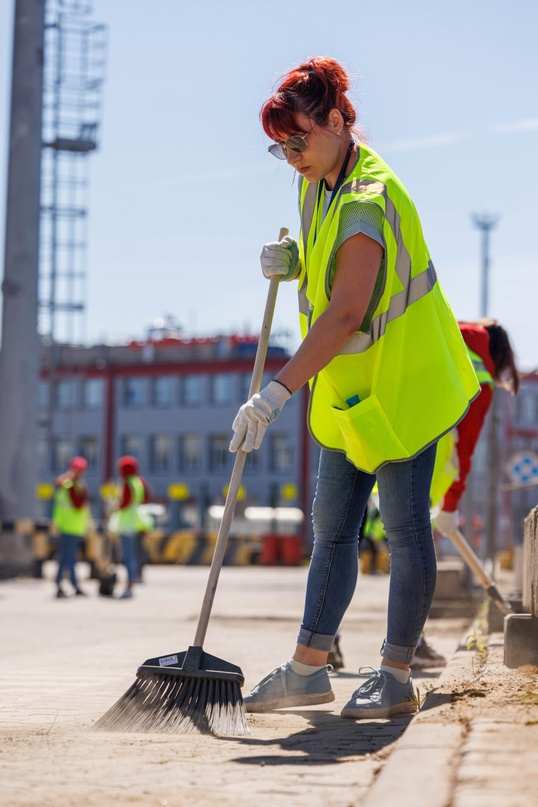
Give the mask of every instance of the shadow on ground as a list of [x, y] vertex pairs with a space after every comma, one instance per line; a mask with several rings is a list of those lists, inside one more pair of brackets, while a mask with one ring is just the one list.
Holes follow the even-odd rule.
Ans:
[[[351, 756], [370, 755], [380, 752], [399, 739], [408, 726], [412, 716], [402, 716], [389, 721], [355, 721], [343, 719], [336, 714], [319, 711], [300, 711], [286, 710], [286, 714], [293, 714], [308, 720], [310, 727], [291, 735], [263, 740], [250, 737], [241, 738], [238, 742], [251, 749], [257, 747], [266, 751], [261, 755], [236, 757], [230, 761], [242, 764], [255, 765], [317, 765], [336, 764]], [[282, 754], [274, 753], [278, 748], [282, 750]]]

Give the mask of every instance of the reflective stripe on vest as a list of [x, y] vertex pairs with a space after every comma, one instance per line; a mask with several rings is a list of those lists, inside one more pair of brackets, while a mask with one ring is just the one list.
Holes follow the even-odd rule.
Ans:
[[468, 347], [468, 352], [478, 379], [481, 384], [486, 384], [493, 388], [494, 386], [494, 381], [483, 360], [480, 356], [472, 351]]
[[144, 486], [141, 480], [137, 475], [127, 476], [125, 480], [131, 491], [131, 503], [125, 508], [118, 510], [118, 531], [121, 533], [130, 533], [139, 531], [139, 523], [138, 506], [143, 503], [145, 496], [145, 491]]
[[303, 180], [300, 188], [301, 230], [300, 320], [303, 339], [311, 325], [328, 308], [331, 291], [329, 287], [330, 269], [336, 247], [339, 217], [343, 205], [357, 201], [378, 205], [384, 216], [385, 277], [369, 331], [356, 334], [336, 357], [312, 379], [309, 412], [309, 427], [313, 437], [322, 447], [342, 451], [360, 469], [373, 473], [386, 462], [403, 460], [415, 456], [455, 426], [465, 414], [471, 400], [479, 393], [479, 385], [457, 323], [436, 277], [415, 208], [404, 187], [384, 161], [368, 148], [361, 146], [360, 155], [346, 183], [338, 193], [325, 220], [320, 222], [318, 187]]
[[[401, 236], [400, 227], [400, 216], [394, 205], [387, 195], [385, 185], [377, 180], [354, 179], [342, 187], [341, 193], [377, 194], [383, 196], [385, 203], [385, 218], [391, 228], [395, 242], [399, 245], [395, 265], [395, 271], [403, 286], [402, 290], [391, 297], [389, 308], [373, 317], [370, 331], [366, 333], [356, 333], [342, 349], [339, 354], [359, 353], [368, 350], [371, 345], [385, 334], [388, 323], [403, 315], [408, 306], [430, 292], [437, 281], [437, 277], [433, 263], [429, 259], [426, 270], [415, 277], [411, 277], [411, 258]], [[303, 210], [303, 217], [307, 222], [303, 242], [307, 242], [314, 213], [317, 194], [316, 185], [310, 185], [307, 190]], [[299, 312], [309, 320], [310, 306], [306, 293], [307, 285], [306, 271], [299, 292]]]

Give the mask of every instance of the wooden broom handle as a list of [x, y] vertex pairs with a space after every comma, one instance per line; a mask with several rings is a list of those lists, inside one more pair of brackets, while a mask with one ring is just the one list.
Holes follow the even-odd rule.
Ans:
[[[193, 644], [202, 647], [205, 638], [218, 581], [223, 562], [242, 477], [247, 455], [243, 450], [238, 450], [235, 455], [234, 464], [226, 498], [223, 515], [219, 529], [200, 615]], [[278, 288], [280, 280], [278, 276], [273, 276], [270, 281], [249, 391], [249, 399], [260, 390], [268, 347], [273, 316], [275, 308]], [[285, 228], [281, 228], [278, 240], [280, 241], [290, 232]]]

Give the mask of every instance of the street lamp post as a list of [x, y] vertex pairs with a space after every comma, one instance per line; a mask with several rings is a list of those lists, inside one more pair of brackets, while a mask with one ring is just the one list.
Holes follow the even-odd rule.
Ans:
[[481, 213], [483, 214], [473, 214], [472, 219], [475, 226], [481, 231], [482, 237], [481, 268], [481, 295], [480, 316], [485, 318], [488, 314], [489, 302], [489, 239], [490, 233], [496, 226], [499, 220], [499, 215], [495, 214]]
[[[493, 388], [493, 397], [488, 419], [487, 440], [487, 476], [485, 482], [487, 503], [486, 508], [486, 545], [484, 549], [485, 559], [493, 567], [496, 548], [497, 532], [497, 510], [498, 468], [499, 454], [497, 438], [498, 430], [498, 399]], [[487, 317], [489, 310], [489, 270], [490, 266], [489, 249], [489, 241], [490, 233], [496, 226], [500, 218], [498, 214], [481, 213], [472, 215], [473, 224], [481, 231], [482, 238], [481, 261], [481, 294], [480, 317]]]

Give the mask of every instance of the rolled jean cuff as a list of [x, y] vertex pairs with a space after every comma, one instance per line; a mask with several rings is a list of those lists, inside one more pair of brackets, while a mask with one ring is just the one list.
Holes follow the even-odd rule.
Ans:
[[401, 646], [389, 643], [384, 639], [380, 652], [382, 657], [397, 663], [410, 664], [414, 657], [416, 648], [413, 646], [411, 647]]
[[313, 649], [330, 652], [334, 643], [334, 635], [317, 634], [303, 628], [301, 628], [298, 635], [297, 643]]

